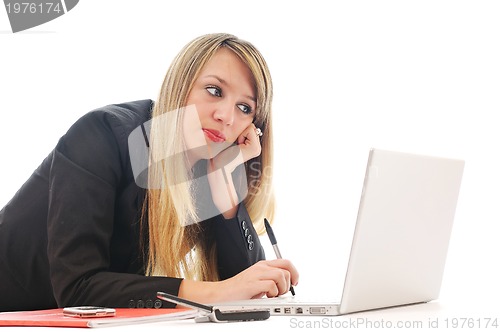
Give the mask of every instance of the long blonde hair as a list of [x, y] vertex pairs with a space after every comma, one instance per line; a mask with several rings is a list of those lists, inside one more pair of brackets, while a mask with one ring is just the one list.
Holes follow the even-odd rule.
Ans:
[[222, 46], [234, 52], [249, 68], [254, 78], [257, 104], [254, 124], [262, 130], [264, 134], [261, 139], [262, 150], [261, 155], [245, 163], [248, 188], [248, 195], [243, 201], [256, 228], [260, 234], [264, 231], [263, 216], [273, 219], [275, 203], [272, 186], [272, 138], [271, 107], [273, 90], [271, 78], [266, 62], [258, 50], [251, 44], [232, 35], [226, 34], [208, 34], [195, 39], [185, 46], [173, 61], [165, 76], [158, 99], [154, 105], [150, 139], [152, 164], [149, 170], [149, 183], [162, 183], [161, 189], [148, 189], [143, 221], [147, 218], [149, 243], [144, 247], [147, 258], [146, 274], [186, 278], [210, 281], [218, 280], [215, 243], [203, 234], [201, 224], [186, 225], [186, 221], [195, 218], [196, 212], [192, 190], [189, 185], [189, 177], [185, 158], [162, 159], [161, 155], [173, 155], [184, 149], [184, 142], [181, 134], [182, 110], [167, 121], [156, 121], [160, 116], [185, 107], [188, 96], [194, 83], [203, 67]]

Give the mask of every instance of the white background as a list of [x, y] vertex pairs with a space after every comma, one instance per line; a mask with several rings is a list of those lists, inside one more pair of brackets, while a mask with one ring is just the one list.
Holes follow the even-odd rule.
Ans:
[[[74, 9], [56, 20], [20, 33], [12, 34], [5, 10], [0, 9], [0, 206], [4, 206], [74, 121], [90, 110], [108, 104], [147, 98], [155, 99], [168, 66], [181, 47], [198, 35], [213, 32], [229, 32], [254, 43], [267, 59], [275, 84], [274, 116], [276, 149], [276, 189], [278, 204], [275, 230], [283, 255], [293, 260], [302, 274], [297, 293], [311, 293], [321, 287], [324, 295], [340, 296], [353, 232], [368, 150], [373, 147], [464, 159], [466, 164], [440, 299], [441, 304], [462, 303], [466, 309], [479, 302], [498, 309], [499, 290], [500, 178], [500, 124], [497, 119], [500, 105], [500, 4], [495, 1], [261, 1], [164, 1], [82, 0]], [[262, 238], [269, 258], [274, 256], [266, 238]]]

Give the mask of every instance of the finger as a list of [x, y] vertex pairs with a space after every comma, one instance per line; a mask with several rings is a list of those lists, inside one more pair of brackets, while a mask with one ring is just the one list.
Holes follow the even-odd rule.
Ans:
[[260, 279], [263, 280], [268, 280], [272, 281], [275, 285], [277, 289], [277, 294], [275, 296], [287, 293], [290, 288], [290, 275], [289, 271], [283, 269], [277, 268], [268, 267], [268, 269], [261, 274]]
[[293, 264], [289, 260], [285, 259], [273, 259], [275, 260], [270, 260], [266, 261], [267, 265], [275, 267], [286, 270], [290, 273], [290, 281], [293, 286], [297, 285], [299, 280], [299, 275], [298, 271]]
[[262, 298], [264, 295], [268, 297], [275, 297], [279, 295], [279, 291], [277, 285], [271, 280], [257, 280], [252, 282], [252, 286], [250, 291], [252, 295], [251, 296], [252, 299], [258, 298]]
[[247, 137], [253, 142], [258, 142], [260, 145], [260, 137], [262, 134], [262, 132], [259, 127], [259, 129], [253, 124], [248, 128], [249, 132]]
[[263, 291], [267, 297], [272, 298], [270, 297], [275, 297], [279, 295], [279, 291], [277, 285], [271, 280], [264, 280], [266, 281], [261, 281], [260, 284], [262, 288]]
[[251, 142], [254, 141], [253, 138], [252, 133], [255, 133], [255, 126], [252, 122], [242, 133], [238, 138], [238, 144], [242, 144], [246, 143], [247, 140]]
[[241, 133], [239, 137], [238, 135], [237, 144], [239, 145], [244, 144], [244, 143], [246, 140], [246, 133], [245, 130], [242, 134]]

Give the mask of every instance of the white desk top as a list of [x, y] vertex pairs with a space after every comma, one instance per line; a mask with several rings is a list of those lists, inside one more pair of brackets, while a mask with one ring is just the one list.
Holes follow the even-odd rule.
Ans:
[[[233, 331], [265, 329], [270, 329], [280, 331], [285, 330], [308, 329], [386, 329], [404, 328], [423, 330], [435, 330], [445, 328], [460, 330], [500, 330], [500, 312], [490, 304], [486, 307], [469, 303], [442, 303], [436, 301], [428, 303], [406, 306], [333, 317], [305, 316], [271, 316], [270, 320], [255, 322], [220, 323], [195, 323], [193, 319], [186, 320], [161, 322], [102, 328], [97, 330], [112, 331], [137, 331], [143, 329], [149, 331], [164, 331], [168, 329], [191, 331]], [[45, 331], [55, 329], [60, 332], [75, 331], [75, 328], [11, 327], [4, 327], [1, 332], [14, 331]]]

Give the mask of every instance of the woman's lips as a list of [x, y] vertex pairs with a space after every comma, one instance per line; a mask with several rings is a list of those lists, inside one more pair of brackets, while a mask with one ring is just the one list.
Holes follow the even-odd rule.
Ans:
[[202, 129], [206, 136], [212, 141], [218, 143], [225, 142], [226, 140], [226, 139], [225, 135], [221, 132], [217, 130], [213, 129], [208, 129], [204, 128]]

